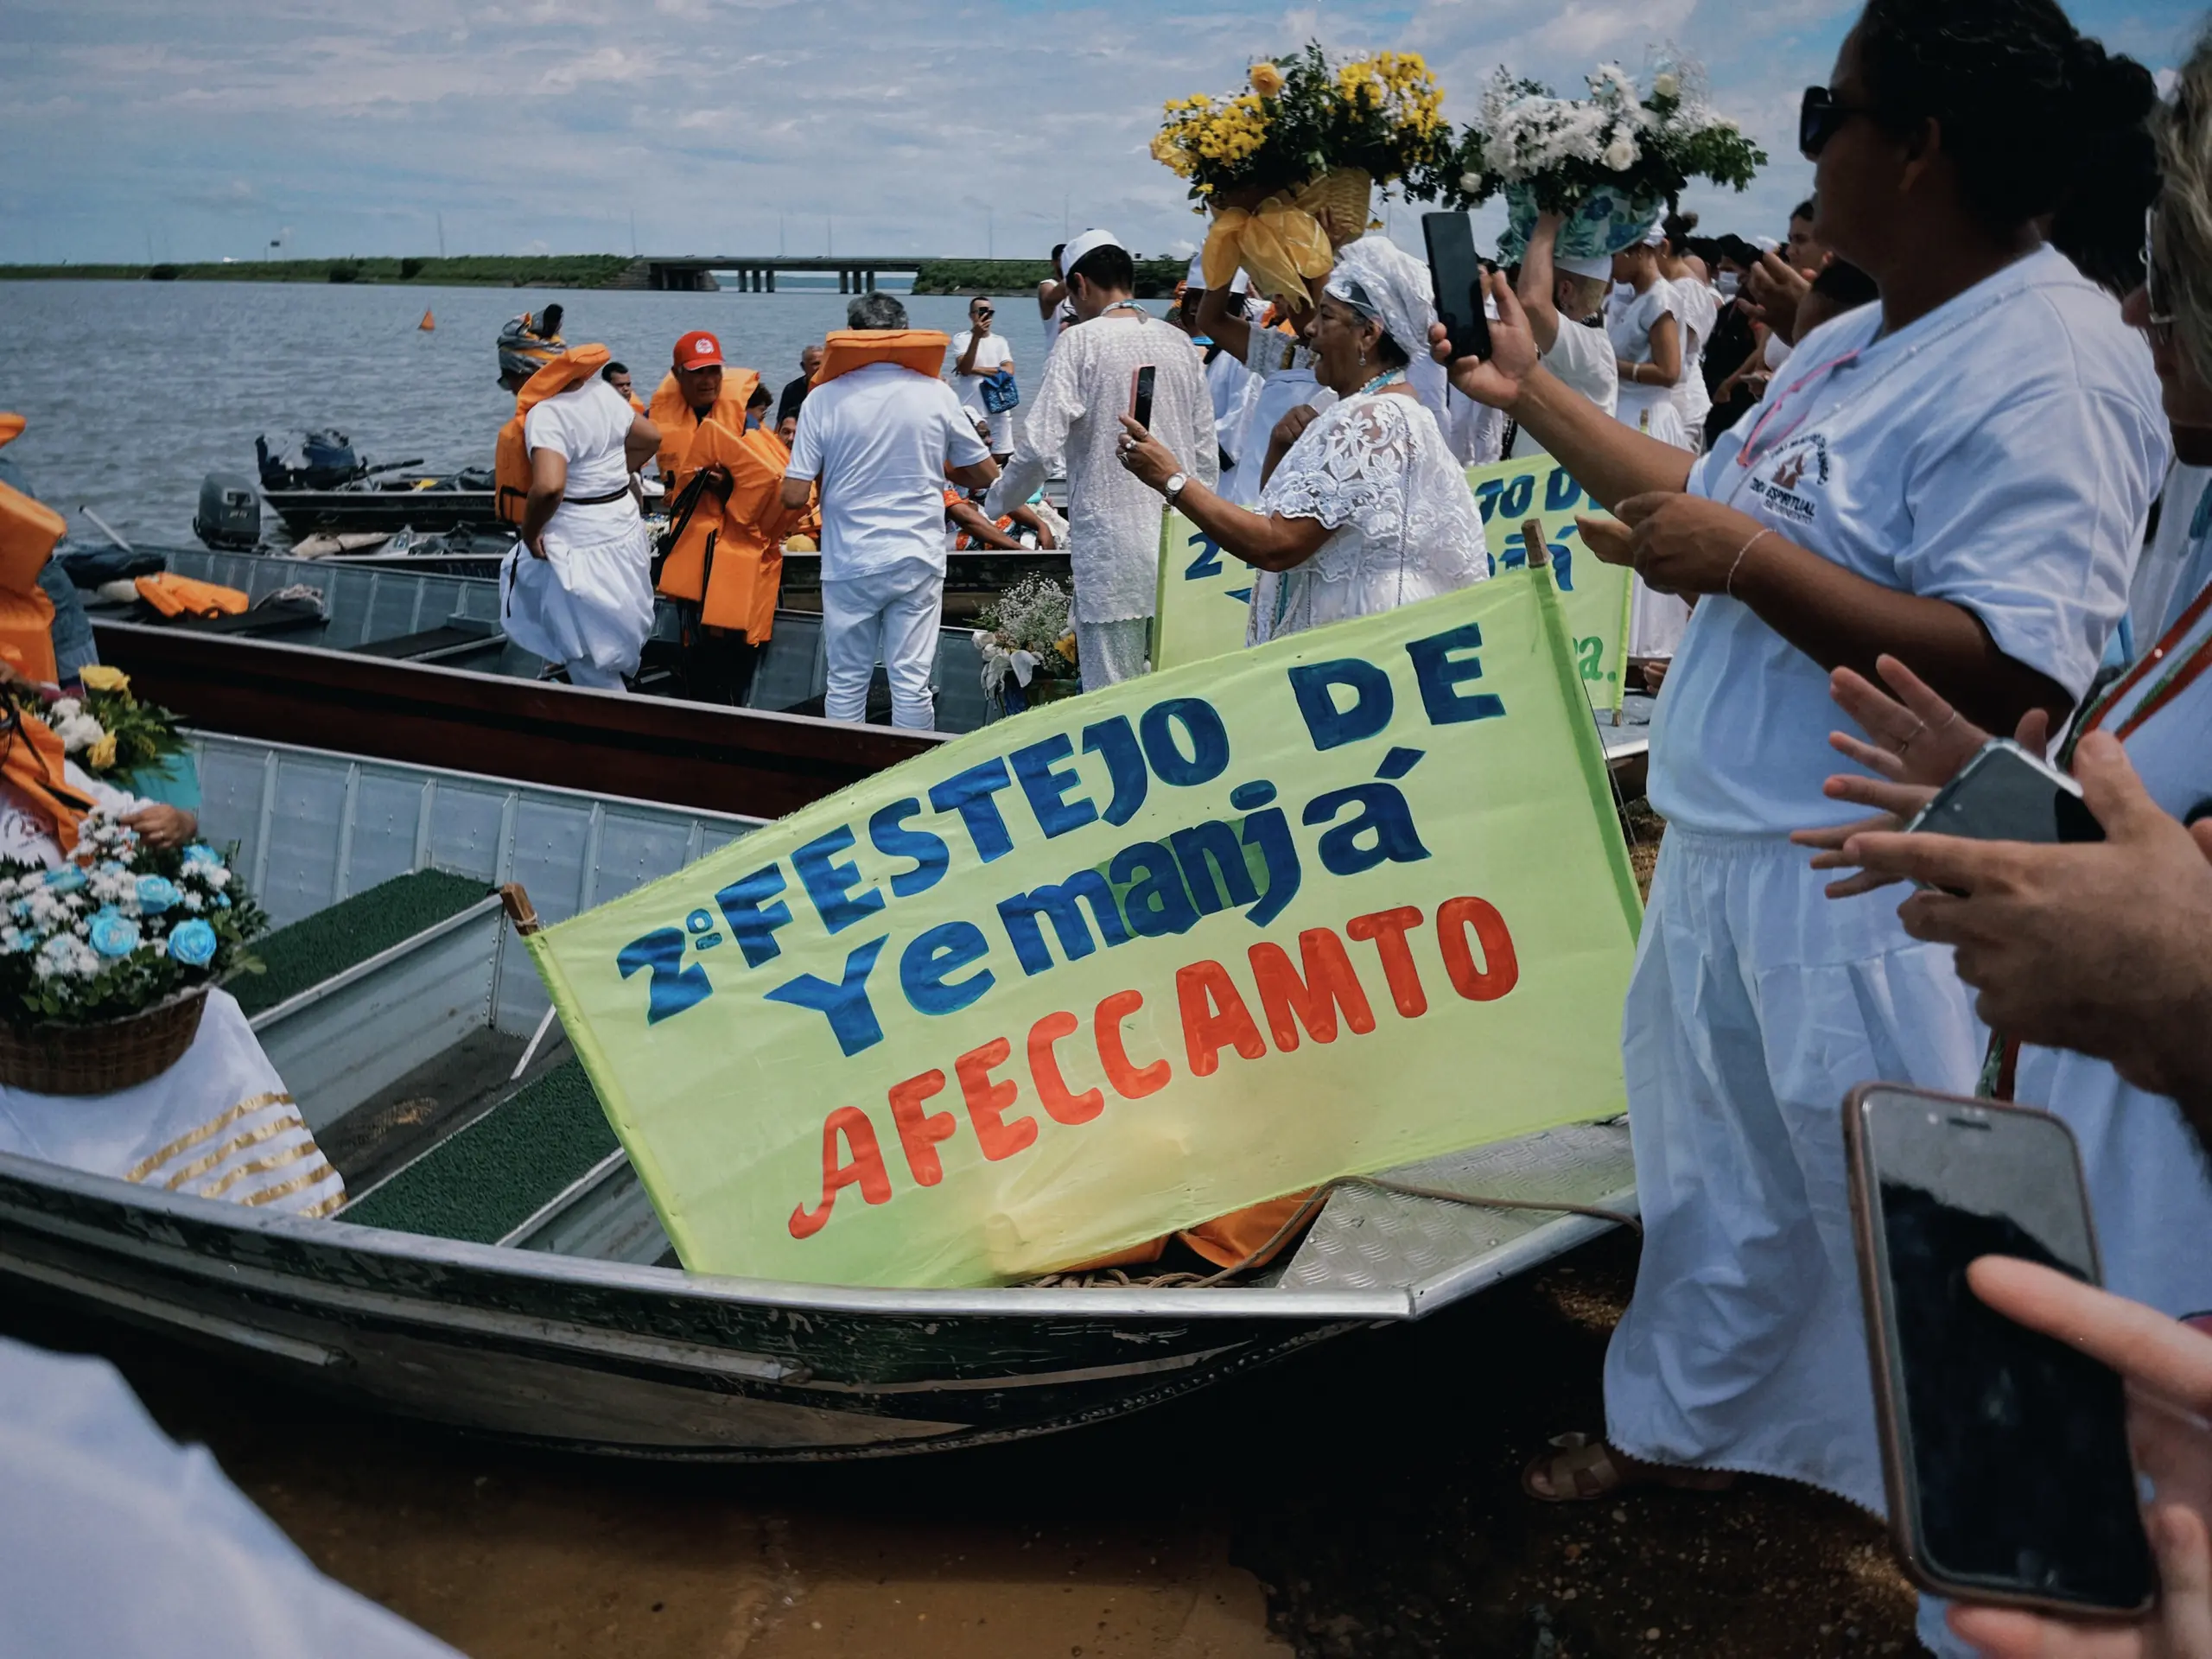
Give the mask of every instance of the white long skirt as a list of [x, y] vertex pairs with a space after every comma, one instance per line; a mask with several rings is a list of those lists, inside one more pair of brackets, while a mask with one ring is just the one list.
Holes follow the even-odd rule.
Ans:
[[1878, 1514], [1884, 1492], [1847, 1194], [1840, 1104], [1853, 1084], [1880, 1079], [1970, 1094], [1986, 1039], [1946, 948], [1913, 942], [1897, 924], [1894, 892], [1830, 901], [1802, 849], [1775, 838], [1699, 835], [1672, 827], [1662, 846], [1624, 1017], [1623, 1054], [1644, 1238], [1634, 1297], [1610, 1344], [1604, 1374], [1608, 1436], [1624, 1452], [1662, 1463], [1767, 1474], [1816, 1484]]
[[544, 559], [535, 558], [519, 543], [508, 556], [502, 572], [502, 623], [510, 639], [536, 656], [582, 671], [601, 683], [635, 674], [654, 620], [650, 540], [632, 504], [626, 500], [596, 507], [557, 512], [543, 534]]
[[342, 1179], [327, 1162], [233, 997], [219, 989], [209, 991], [195, 1041], [177, 1063], [160, 1077], [118, 1094], [87, 1097], [48, 1096], [0, 1088], [0, 1150], [148, 1186], [310, 1217], [327, 1215], [346, 1201]]

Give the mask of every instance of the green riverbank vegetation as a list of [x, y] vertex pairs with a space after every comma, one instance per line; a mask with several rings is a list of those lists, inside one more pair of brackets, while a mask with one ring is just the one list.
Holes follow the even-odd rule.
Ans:
[[606, 286], [629, 269], [633, 261], [623, 256], [586, 254], [550, 256], [259, 260], [142, 264], [67, 264], [0, 265], [0, 281], [53, 279], [268, 282], [387, 285], [595, 288]]

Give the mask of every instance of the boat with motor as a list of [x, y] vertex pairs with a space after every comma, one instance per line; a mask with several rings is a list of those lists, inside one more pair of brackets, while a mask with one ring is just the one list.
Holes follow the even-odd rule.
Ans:
[[491, 469], [467, 467], [450, 472], [426, 471], [420, 459], [372, 465], [357, 454], [346, 433], [329, 428], [305, 434], [297, 457], [272, 452], [264, 434], [255, 439], [258, 484], [234, 473], [213, 472], [204, 476], [192, 527], [204, 544], [218, 550], [248, 550], [260, 544], [263, 534], [261, 503], [264, 500], [296, 540], [313, 535], [449, 531], [461, 527], [482, 531], [503, 528], [498, 517]]
[[[258, 947], [270, 971], [238, 988], [257, 1034], [349, 1189], [344, 1207], [313, 1221], [0, 1154], [0, 1277], [10, 1287], [159, 1331], [259, 1370], [378, 1409], [542, 1446], [635, 1458], [723, 1461], [823, 1459], [928, 1451], [1032, 1436], [1127, 1414], [1260, 1367], [1322, 1341], [1429, 1316], [1605, 1230], [1605, 1219], [1537, 1208], [1471, 1208], [1356, 1185], [1333, 1191], [1302, 1242], [1267, 1269], [1211, 1287], [1049, 1286], [929, 1290], [830, 1287], [685, 1272], [563, 1037], [494, 888], [520, 883], [544, 919], [557, 919], [674, 871], [756, 827], [743, 817], [201, 732], [192, 737], [203, 783], [202, 834], [238, 848], [235, 863], [280, 929]], [[1618, 1122], [1556, 1128], [1393, 1172], [1406, 1181], [1518, 1203], [1633, 1210], [1628, 1129]]]

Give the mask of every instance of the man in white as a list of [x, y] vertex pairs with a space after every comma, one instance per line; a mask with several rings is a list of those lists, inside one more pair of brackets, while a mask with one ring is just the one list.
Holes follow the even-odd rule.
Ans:
[[[821, 487], [823, 640], [827, 662], [826, 716], [855, 723], [864, 721], [868, 688], [879, 657], [887, 669], [894, 727], [926, 731], [933, 727], [932, 668], [942, 608], [945, 567], [944, 481], [971, 488], [992, 483], [999, 473], [972, 421], [944, 381], [889, 363], [874, 362], [817, 385], [802, 407], [782, 490], [785, 505], [803, 508], [816, 480]], [[854, 330], [903, 330], [908, 325], [905, 308], [888, 294], [870, 294], [851, 301], [847, 319]]]
[[658, 429], [594, 372], [570, 388], [539, 402], [524, 418], [531, 479], [518, 546], [505, 562], [502, 622], [510, 638], [532, 653], [563, 665], [572, 685], [620, 691], [635, 672], [655, 618], [649, 543], [631, 478], [659, 448]]
[[[988, 495], [984, 512], [994, 519], [1021, 504], [1063, 465], [1068, 481], [1071, 567], [1075, 593], [1072, 611], [1083, 687], [1088, 692], [1144, 672], [1155, 597], [1161, 521], [1160, 496], [1119, 465], [1120, 416], [1131, 411], [1135, 378], [1141, 370], [1152, 370], [1150, 428], [1178, 454], [1189, 457], [1193, 476], [1211, 486], [1218, 472], [1213, 407], [1200, 355], [1182, 331], [1142, 310], [1132, 298], [1135, 279], [1132, 257], [1109, 232], [1092, 228], [1066, 246], [1068, 296], [1081, 325], [1063, 333], [1046, 365], [1011, 463]], [[1180, 485], [1166, 492], [1171, 505]]]
[[[1618, 396], [1618, 372], [1611, 340], [1603, 328], [1586, 326], [1585, 321], [1603, 313], [1610, 288], [1612, 260], [1606, 255], [1576, 259], [1556, 255], [1556, 241], [1561, 221], [1558, 213], [1541, 213], [1524, 251], [1515, 292], [1525, 311], [1544, 366], [1569, 388], [1610, 416], [1615, 415]], [[1516, 429], [1510, 456], [1518, 459], [1540, 451], [1540, 447], [1528, 433]]]
[[984, 400], [983, 382], [1001, 369], [1011, 374], [1015, 367], [1008, 339], [992, 331], [995, 306], [990, 298], [978, 296], [970, 301], [969, 310], [969, 327], [955, 334], [950, 346], [955, 360], [950, 378], [963, 407], [976, 418], [988, 423], [990, 430], [989, 447], [995, 460], [1009, 456], [1013, 448], [1013, 410], [991, 412]]

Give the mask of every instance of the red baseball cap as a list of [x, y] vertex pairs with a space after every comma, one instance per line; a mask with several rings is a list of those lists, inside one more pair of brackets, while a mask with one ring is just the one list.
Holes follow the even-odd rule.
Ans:
[[723, 366], [723, 359], [718, 340], [713, 334], [702, 330], [685, 334], [675, 343], [673, 360], [675, 368], [690, 371], [713, 366]]

